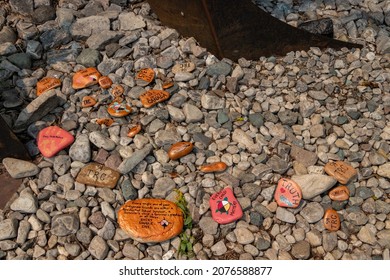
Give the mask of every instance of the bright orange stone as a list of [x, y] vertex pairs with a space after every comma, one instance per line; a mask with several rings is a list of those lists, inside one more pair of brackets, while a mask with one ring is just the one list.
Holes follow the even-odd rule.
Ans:
[[123, 86], [116, 84], [112, 87], [111, 94], [114, 98], [119, 97], [123, 96], [124, 90]]
[[201, 169], [199, 170], [206, 173], [217, 172], [221, 172], [225, 170], [226, 170], [227, 166], [224, 162], [216, 162], [214, 163], [213, 163], [201, 166], [199, 169]]
[[81, 102], [81, 106], [84, 108], [90, 107], [94, 106], [97, 102], [93, 97], [89, 96], [84, 96]]
[[278, 183], [277, 187], [275, 191], [274, 197], [277, 203], [280, 207], [297, 208], [299, 205], [301, 201], [302, 197], [302, 193], [301, 189], [297, 183], [290, 179], [282, 178], [278, 181]]
[[96, 68], [92, 67], [78, 71], [73, 77], [72, 87], [75, 89], [80, 89], [88, 87], [93, 85], [98, 84], [98, 81], [101, 76], [101, 75], [97, 70]]
[[110, 104], [107, 110], [110, 115], [116, 117], [122, 117], [127, 115], [131, 113], [132, 109], [131, 108], [129, 105], [122, 103], [114, 102]]
[[168, 81], [166, 82], [162, 85], [163, 90], [164, 89], [167, 89], [172, 87], [174, 84], [174, 82], [172, 81]]
[[180, 142], [173, 144], [170, 148], [168, 152], [168, 157], [173, 160], [175, 160], [188, 154], [192, 151], [193, 147], [193, 143], [189, 142]]
[[166, 100], [170, 97], [170, 94], [168, 92], [161, 90], [149, 90], [147, 91], [141, 95], [140, 94], [140, 99], [142, 103], [145, 108], [149, 108], [155, 105], [156, 104]]
[[333, 200], [337, 201], [341, 201], [348, 200], [350, 195], [349, 189], [345, 186], [339, 186], [333, 189], [329, 192], [329, 197]]
[[346, 185], [347, 184], [351, 181], [357, 177], [357, 172], [353, 167], [346, 163], [342, 161], [337, 161], [335, 162], [328, 162], [324, 167], [325, 172], [329, 175], [333, 177], [342, 184]]
[[149, 84], [154, 80], [155, 74], [153, 69], [149, 68], [143, 68], [145, 69], [141, 69], [137, 74], [135, 78], [138, 86], [145, 86]]
[[37, 96], [39, 96], [43, 93], [51, 89], [61, 86], [61, 80], [57, 78], [49, 77], [44, 77], [46, 78], [42, 78], [37, 84], [37, 88], [36, 92]]
[[330, 231], [337, 231], [340, 227], [341, 222], [338, 214], [334, 209], [327, 209], [324, 216], [324, 227]]
[[132, 138], [141, 131], [141, 125], [139, 124], [135, 126], [130, 129], [127, 135], [128, 137]]
[[114, 122], [114, 120], [110, 118], [100, 118], [102, 119], [98, 119], [97, 118], [96, 123], [100, 125], [104, 125], [108, 127], [112, 125]]
[[65, 130], [57, 126], [50, 126], [41, 130], [38, 135], [37, 140], [37, 146], [41, 153], [45, 157], [51, 157], [70, 145], [74, 142], [74, 136]]
[[107, 76], [103, 76], [99, 78], [98, 82], [101, 88], [106, 89], [110, 88], [113, 83], [113, 81]]

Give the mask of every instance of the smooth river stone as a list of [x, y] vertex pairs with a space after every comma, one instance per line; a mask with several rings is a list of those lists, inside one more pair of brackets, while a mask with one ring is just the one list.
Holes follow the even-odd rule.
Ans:
[[357, 177], [357, 172], [353, 167], [346, 163], [342, 161], [337, 161], [335, 162], [329, 162], [325, 165], [324, 169], [327, 174], [333, 177], [342, 184], [346, 185]]
[[241, 207], [234, 195], [232, 190], [230, 188], [226, 188], [221, 191], [212, 195], [209, 200], [212, 217], [217, 223], [222, 224], [226, 224], [230, 223], [239, 219], [243, 216], [243, 212]]
[[93, 97], [89, 96], [84, 96], [81, 102], [81, 107], [85, 108], [89, 107], [93, 107], [97, 102]]
[[130, 129], [127, 135], [128, 137], [132, 138], [141, 131], [141, 127], [142, 128], [140, 124], [139, 124], [135, 126]]
[[61, 84], [61, 80], [57, 78], [50, 77], [46, 77], [44, 78], [43, 78], [39, 81], [38, 82], [36, 86], [37, 86], [36, 92], [37, 96], [39, 96], [45, 92], [51, 89], [53, 89], [59, 87]]
[[120, 227], [133, 239], [141, 243], [158, 242], [162, 242], [170, 239], [178, 235], [182, 232], [184, 223], [183, 214], [179, 207], [171, 201], [160, 199], [139, 199], [131, 201], [127, 201], [118, 211], [118, 222]]
[[184, 72], [192, 72], [195, 68], [195, 64], [192, 62], [184, 62], [186, 63], [181, 63], [177, 64], [172, 67], [172, 73], [177, 74], [175, 73]]
[[115, 188], [116, 185], [120, 177], [120, 173], [112, 169], [100, 164], [96, 163], [90, 163], [82, 168], [76, 178], [76, 182], [87, 185], [90, 185], [98, 187], [102, 187]]
[[140, 99], [142, 103], [145, 108], [149, 108], [155, 105], [156, 104], [166, 100], [170, 97], [170, 95], [167, 91], [159, 90], [155, 90], [151, 89], [153, 90], [149, 90], [144, 93], [140, 95]]
[[101, 75], [96, 68], [92, 67], [91, 67], [79, 71], [74, 74], [72, 81], [72, 87], [75, 89], [80, 89], [88, 87], [93, 85], [98, 84], [98, 81], [101, 76]]
[[327, 209], [324, 216], [324, 227], [330, 231], [337, 231], [340, 227], [340, 219], [338, 213], [333, 209]]
[[322, 194], [334, 186], [338, 182], [334, 178], [326, 175], [316, 174], [307, 174], [303, 175], [294, 175], [291, 179], [299, 185], [301, 189], [303, 199], [311, 199], [318, 195]]
[[143, 69], [142, 69], [137, 73], [135, 78], [136, 80], [137, 85], [141, 86], [145, 86], [149, 84], [154, 80], [155, 74], [154, 70], [150, 68], [145, 68]]
[[277, 203], [280, 207], [297, 208], [299, 205], [301, 201], [302, 197], [302, 193], [301, 189], [297, 183], [292, 180], [284, 178], [281, 178], [278, 182], [277, 188], [276, 188], [275, 192], [274, 197]]
[[119, 98], [120, 97], [124, 94], [124, 90], [123, 86], [117, 84], [113, 86], [111, 91], [111, 95], [115, 98]]
[[44, 157], [51, 157], [70, 145], [74, 142], [74, 136], [68, 132], [57, 126], [50, 126], [45, 128], [39, 132], [37, 139], [38, 148]]
[[113, 81], [107, 76], [101, 76], [98, 81], [99, 85], [101, 88], [106, 89], [110, 88], [113, 83]]
[[188, 154], [192, 151], [193, 147], [193, 143], [189, 142], [179, 142], [174, 144], [170, 147], [170, 148], [168, 152], [168, 156], [171, 160], [175, 160], [180, 158]]
[[114, 102], [110, 104], [107, 110], [107, 111], [111, 116], [116, 117], [121, 117], [126, 116], [131, 113], [132, 110], [130, 106], [126, 104], [122, 103]]
[[333, 189], [329, 192], [329, 196], [332, 200], [337, 201], [341, 201], [348, 200], [350, 195], [349, 189], [345, 186], [339, 186]]
[[217, 172], [221, 172], [226, 170], [227, 166], [224, 162], [216, 162], [214, 163], [213, 163], [201, 166], [199, 169], [201, 171], [205, 173]]

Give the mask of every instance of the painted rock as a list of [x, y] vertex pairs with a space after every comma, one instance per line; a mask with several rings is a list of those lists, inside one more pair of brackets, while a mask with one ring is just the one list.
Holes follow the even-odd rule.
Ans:
[[329, 196], [332, 200], [337, 201], [341, 201], [348, 200], [350, 195], [349, 189], [345, 186], [339, 186], [333, 189], [329, 192]]
[[98, 80], [98, 82], [101, 88], [106, 89], [110, 88], [113, 83], [113, 81], [107, 76], [101, 76]]
[[149, 108], [155, 105], [156, 104], [166, 100], [170, 97], [170, 94], [168, 92], [161, 90], [149, 90], [144, 93], [140, 95], [140, 99], [142, 103], [145, 108]]
[[37, 142], [38, 148], [44, 157], [51, 157], [70, 145], [74, 142], [74, 136], [68, 132], [57, 126], [50, 126], [45, 128], [40, 131], [37, 138]]
[[81, 106], [84, 108], [90, 107], [94, 106], [97, 102], [93, 97], [89, 96], [84, 96], [81, 102]]
[[37, 82], [37, 87], [36, 92], [37, 96], [39, 96], [43, 93], [51, 89], [53, 89], [59, 87], [61, 84], [61, 80], [57, 78], [50, 77], [46, 77]]
[[154, 242], [161, 242], [172, 238], [178, 235], [182, 232], [184, 223], [183, 214], [179, 207], [171, 201], [160, 199], [145, 199], [145, 198], [126, 202], [118, 211], [118, 222], [120, 227], [133, 239], [141, 243]]
[[180, 142], [173, 144], [170, 148], [168, 152], [168, 157], [173, 160], [175, 160], [188, 154], [192, 151], [193, 147], [193, 143], [189, 142]]
[[227, 166], [224, 162], [216, 162], [214, 163], [213, 163], [201, 166], [199, 169], [201, 171], [206, 173], [217, 172], [221, 172], [226, 170]]
[[127, 135], [128, 137], [132, 138], [141, 131], [141, 125], [139, 124], [135, 126], [130, 129]]
[[282, 178], [278, 181], [278, 183], [277, 187], [275, 191], [274, 197], [277, 203], [280, 207], [297, 208], [299, 205], [302, 198], [302, 194], [301, 189], [297, 183], [290, 179]]
[[333, 209], [327, 209], [324, 216], [324, 227], [330, 231], [337, 231], [340, 227], [340, 219], [338, 213]]
[[141, 86], [145, 86], [149, 84], [154, 80], [155, 74], [153, 69], [149, 68], [145, 68], [143, 69], [142, 69], [137, 73], [135, 78], [136, 80], [137, 85]]
[[110, 104], [107, 110], [107, 111], [111, 116], [116, 117], [122, 117], [127, 115], [131, 113], [132, 110], [130, 106], [126, 104], [122, 103], [114, 102]]
[[183, 63], [177, 64], [172, 67], [172, 73], [177, 74], [175, 73], [184, 72], [192, 72], [195, 68], [195, 64], [192, 62], [187, 62]]
[[209, 200], [212, 217], [217, 223], [221, 224], [225, 224], [230, 223], [239, 219], [243, 216], [243, 212], [237, 200], [234, 195], [232, 190], [230, 188], [226, 188], [221, 191], [212, 195]]
[[168, 81], [164, 83], [163, 82], [162, 88], [165, 89], [171, 88], [174, 84], [174, 82], [172, 81]]
[[98, 81], [101, 76], [101, 75], [97, 70], [96, 68], [91, 67], [79, 71], [74, 74], [72, 82], [72, 87], [75, 89], [80, 89], [88, 87], [92, 85], [98, 84]]
[[353, 167], [346, 163], [342, 161], [337, 161], [335, 162], [329, 162], [325, 165], [324, 169], [327, 174], [333, 177], [342, 184], [346, 185], [347, 184], [351, 181], [357, 177], [357, 172]]
[[123, 86], [117, 84], [113, 86], [111, 91], [111, 95], [115, 98], [120, 97], [123, 95], [124, 91], [124, 90]]
[[101, 119], [97, 119], [96, 122], [96, 123], [100, 125], [104, 125], [108, 127], [112, 125], [114, 122], [114, 120], [110, 118], [99, 118]]
[[115, 188], [116, 185], [120, 177], [120, 173], [112, 169], [100, 164], [96, 163], [90, 163], [82, 168], [76, 178], [76, 182], [87, 185], [90, 185], [98, 187], [102, 187]]

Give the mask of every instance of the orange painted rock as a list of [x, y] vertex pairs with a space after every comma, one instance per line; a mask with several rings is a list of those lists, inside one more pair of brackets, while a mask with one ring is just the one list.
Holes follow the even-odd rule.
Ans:
[[98, 82], [101, 88], [106, 89], [110, 88], [113, 83], [113, 81], [107, 76], [101, 76], [98, 80]]
[[302, 193], [301, 189], [297, 183], [290, 179], [282, 178], [278, 181], [278, 183], [277, 188], [276, 188], [274, 196], [275, 200], [280, 207], [297, 208], [299, 205], [302, 198]]
[[184, 72], [192, 72], [195, 68], [195, 64], [192, 62], [187, 62], [183, 63], [177, 64], [172, 67], [172, 73], [177, 74], [175, 73]]
[[327, 209], [324, 216], [324, 227], [330, 231], [337, 231], [340, 227], [340, 219], [338, 213], [333, 209]]
[[88, 185], [99, 187], [115, 188], [116, 185], [120, 177], [120, 173], [112, 169], [100, 164], [96, 163], [90, 163], [82, 168], [76, 178], [76, 182], [83, 184]]
[[93, 85], [98, 84], [98, 81], [101, 76], [101, 75], [97, 70], [96, 68], [92, 67], [77, 71], [73, 77], [72, 83], [72, 87], [75, 89], [80, 89], [88, 87]]
[[114, 122], [114, 120], [110, 118], [99, 118], [101, 119], [97, 119], [96, 122], [96, 123], [100, 125], [104, 125], [108, 127], [112, 125]]
[[110, 104], [107, 110], [107, 111], [111, 116], [118, 117], [122, 117], [127, 115], [131, 113], [132, 110], [130, 106], [126, 104], [122, 103], [114, 102]]
[[131, 238], [141, 243], [154, 242], [161, 242], [172, 238], [178, 235], [182, 232], [184, 223], [183, 214], [179, 207], [171, 201], [160, 199], [155, 199], [145, 198], [126, 202], [118, 211], [118, 223], [121, 229], [125, 231]]
[[140, 99], [142, 103], [145, 108], [149, 108], [155, 105], [156, 104], [166, 100], [170, 97], [170, 94], [168, 92], [161, 90], [150, 90], [140, 95]]
[[155, 74], [154, 70], [150, 68], [145, 68], [143, 69], [142, 69], [137, 73], [135, 78], [136, 80], [137, 85], [141, 86], [145, 86], [149, 84], [154, 80]]
[[335, 162], [328, 162], [324, 167], [325, 172], [329, 175], [333, 177], [342, 184], [346, 185], [347, 184], [351, 181], [357, 177], [357, 172], [353, 167], [346, 163], [342, 161], [337, 161]]
[[93, 97], [89, 96], [84, 96], [81, 102], [81, 106], [84, 108], [90, 107], [94, 106], [97, 102]]
[[113, 86], [111, 91], [111, 95], [115, 98], [120, 97], [123, 95], [124, 91], [124, 90], [123, 86], [117, 84]]
[[221, 172], [226, 170], [227, 166], [224, 162], [216, 162], [214, 163], [213, 163], [201, 166], [199, 169], [201, 171], [206, 173], [215, 172]]
[[243, 212], [241, 207], [234, 195], [232, 190], [230, 188], [226, 188], [221, 191], [212, 195], [209, 200], [212, 217], [217, 223], [221, 224], [225, 224], [230, 223], [239, 219], [243, 216]]
[[132, 138], [141, 131], [141, 125], [139, 124], [135, 126], [130, 129], [127, 135], [128, 137]]
[[164, 83], [163, 82], [162, 88], [165, 89], [171, 88], [174, 84], [174, 82], [172, 81], [168, 81]]
[[333, 189], [329, 192], [329, 197], [333, 200], [337, 201], [341, 201], [348, 200], [350, 195], [349, 189], [345, 186], [339, 186]]
[[74, 142], [74, 136], [68, 132], [57, 126], [50, 126], [41, 130], [38, 135], [37, 140], [37, 146], [41, 153], [45, 157], [51, 157], [70, 145]]
[[168, 157], [173, 160], [175, 160], [184, 156], [188, 154], [192, 151], [193, 147], [193, 143], [189, 142], [179, 142], [174, 144], [170, 147], [170, 148], [168, 152]]
[[57, 78], [48, 77], [44, 77], [46, 78], [42, 78], [39, 82], [38, 80], [36, 92], [37, 96], [39, 96], [43, 93], [51, 89], [57, 88], [57, 87], [61, 86], [61, 80]]

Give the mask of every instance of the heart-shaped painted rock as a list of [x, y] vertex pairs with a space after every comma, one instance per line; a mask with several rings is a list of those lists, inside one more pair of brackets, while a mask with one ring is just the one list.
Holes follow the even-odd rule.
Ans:
[[106, 89], [110, 88], [113, 83], [113, 81], [107, 76], [101, 76], [98, 81], [99, 85], [101, 88]]
[[139, 124], [135, 126], [130, 129], [127, 135], [128, 137], [132, 138], [141, 131], [141, 125]]
[[141, 243], [154, 242], [161, 242], [173, 238], [182, 232], [184, 223], [183, 213], [177, 205], [170, 201], [161, 199], [155, 199], [145, 198], [126, 202], [118, 211], [118, 223], [121, 229], [125, 231], [131, 238]]
[[177, 64], [172, 67], [172, 73], [177, 74], [175, 73], [184, 72], [192, 72], [195, 68], [195, 64], [192, 62], [184, 62], [186, 63], [181, 63]]
[[89, 96], [84, 96], [81, 102], [81, 107], [85, 108], [94, 106], [97, 102], [93, 97]]
[[117, 98], [122, 96], [124, 92], [124, 90], [123, 86], [117, 84], [113, 86], [111, 91], [111, 95], [115, 98]]
[[221, 172], [225, 170], [226, 170], [227, 166], [224, 162], [217, 162], [213, 163], [201, 166], [199, 169], [201, 171], [205, 173], [217, 172]]
[[76, 178], [76, 182], [87, 185], [90, 185], [98, 187], [102, 187], [115, 188], [116, 185], [120, 177], [120, 173], [116, 171], [101, 164], [95, 163], [90, 163], [82, 168]]
[[180, 142], [173, 144], [170, 148], [168, 152], [168, 156], [171, 160], [175, 160], [188, 154], [192, 151], [193, 147], [193, 143], [189, 142]]
[[57, 78], [49, 77], [44, 77], [46, 78], [42, 78], [39, 82], [38, 80], [36, 92], [37, 96], [39, 96], [45, 92], [51, 89], [57, 88], [57, 87], [61, 86], [61, 80]]
[[142, 103], [145, 108], [149, 108], [155, 105], [156, 104], [166, 100], [170, 97], [170, 94], [168, 92], [161, 90], [149, 90], [144, 93], [140, 95], [140, 99]]
[[232, 190], [230, 188], [226, 188], [221, 191], [212, 195], [209, 200], [212, 217], [217, 223], [222, 224], [226, 224], [230, 223], [239, 219], [243, 216], [243, 212], [241, 207], [234, 195]]
[[45, 128], [40, 131], [37, 138], [37, 142], [38, 148], [44, 157], [51, 157], [70, 145], [74, 142], [74, 136], [68, 132], [57, 126], [50, 126]]
[[348, 200], [350, 195], [349, 189], [345, 186], [339, 186], [333, 189], [329, 192], [329, 196], [332, 200], [337, 201], [341, 201]]
[[153, 69], [149, 68], [143, 68], [145, 69], [141, 69], [137, 74], [135, 78], [136, 80], [137, 85], [141, 86], [145, 86], [149, 84], [154, 80], [155, 74]]
[[110, 118], [99, 118], [101, 119], [97, 119], [96, 122], [96, 123], [100, 125], [104, 125], [108, 127], [112, 125], [114, 122], [114, 120]]
[[114, 102], [110, 104], [107, 110], [110, 115], [116, 117], [122, 117], [127, 115], [131, 113], [132, 110], [130, 106], [126, 104], [117, 102]]
[[340, 219], [338, 213], [333, 209], [327, 209], [324, 216], [324, 227], [330, 231], [337, 231], [340, 227]]
[[96, 68], [92, 67], [77, 71], [73, 77], [72, 83], [72, 87], [75, 89], [80, 89], [88, 87], [93, 85], [98, 84], [98, 81], [101, 76], [101, 75]]
[[350, 165], [342, 161], [338, 161], [334, 162], [328, 162], [324, 167], [324, 169], [326, 173], [334, 178], [342, 184], [346, 185], [347, 184], [351, 181], [357, 177], [357, 171]]
[[301, 189], [297, 183], [290, 179], [282, 178], [278, 181], [278, 183], [277, 187], [275, 191], [274, 197], [277, 203], [280, 207], [294, 208], [298, 207], [302, 198], [302, 193]]

